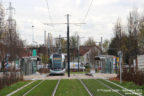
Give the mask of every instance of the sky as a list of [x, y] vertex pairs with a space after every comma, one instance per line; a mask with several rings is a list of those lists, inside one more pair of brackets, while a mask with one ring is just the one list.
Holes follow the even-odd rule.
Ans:
[[[144, 8], [144, 0], [93, 0], [93, 2], [91, 6], [87, 16], [86, 15], [91, 2], [91, 0], [1, 0], [6, 10], [10, 2], [12, 2], [12, 6], [15, 8], [14, 17], [16, 19], [18, 32], [21, 38], [26, 41], [27, 44], [32, 44], [33, 32], [34, 34], [34, 41], [40, 44], [44, 44], [44, 31], [48, 32], [46, 34], [51, 33], [54, 38], [57, 38], [60, 34], [62, 37], [66, 37], [67, 32], [66, 34], [67, 29], [66, 28], [66, 24], [52, 24], [55, 23], [66, 23], [67, 21], [66, 14], [70, 14], [70, 23], [86, 23], [84, 24], [70, 24], [70, 36], [77, 34], [81, 37], [81, 42], [87, 41], [88, 37], [89, 37], [93, 38], [96, 42], [100, 42], [100, 38], [103, 37], [103, 41], [104, 40], [108, 39], [109, 40], [113, 37], [113, 33], [114, 25], [115, 24], [117, 19], [121, 18], [123, 26], [124, 25], [126, 25], [127, 18], [129, 14], [130, 11], [134, 8], [138, 8], [139, 11], [142, 11]], [[7, 17], [8, 16], [8, 12], [6, 12]], [[45, 23], [47, 23], [50, 25], [45, 25]], [[83, 21], [84, 17], [86, 19]], [[48, 8], [47, 5], [47, 1], [48, 3]], [[32, 26], [34, 26], [33, 30]]]

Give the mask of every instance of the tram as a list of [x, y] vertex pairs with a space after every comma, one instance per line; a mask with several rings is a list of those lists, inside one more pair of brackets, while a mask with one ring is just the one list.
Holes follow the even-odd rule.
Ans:
[[57, 53], [53, 53], [55, 54], [51, 54], [50, 59], [50, 73], [51, 75], [54, 74], [52, 75], [56, 74], [54, 75], [59, 74], [64, 74], [66, 69], [65, 66], [65, 55], [63, 54]]

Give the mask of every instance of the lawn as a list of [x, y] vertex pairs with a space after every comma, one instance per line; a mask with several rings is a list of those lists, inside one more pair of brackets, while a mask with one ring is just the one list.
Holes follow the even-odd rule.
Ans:
[[112, 91], [108, 88], [103, 85], [97, 81], [93, 79], [85, 79], [83, 80], [82, 80], [86, 85], [90, 91], [90, 93], [91, 91], [93, 95], [96, 96], [121, 96], [117, 93]]
[[102, 79], [99, 79], [99, 81], [100, 81], [114, 89], [118, 90], [119, 92], [125, 96], [137, 96], [137, 95], [130, 93], [132, 92], [127, 91], [122, 88], [115, 85], [106, 81]]
[[85, 89], [82, 85], [79, 80], [75, 79], [71, 80], [67, 79], [65, 80], [61, 80], [57, 90], [56, 93], [56, 95], [54, 96], [89, 96], [89, 95]]
[[56, 85], [58, 80], [46, 80], [39, 85], [39, 86], [34, 89], [29, 93], [25, 96], [51, 96], [54, 89]]
[[[120, 96], [119, 94], [113, 91], [109, 88], [108, 88], [99, 82], [101, 82], [109, 86], [113, 89], [117, 90], [121, 90], [119, 92], [125, 96], [134, 96], [136, 95], [127, 94], [119, 87], [104, 80], [100, 79], [94, 80], [96, 79], [83, 79], [84, 84], [88, 87], [89, 91], [95, 96]], [[56, 92], [55, 96], [89, 96], [88, 92], [85, 89], [81, 83], [78, 79], [65, 79], [61, 80], [57, 89]], [[51, 96], [54, 89], [55, 88], [58, 81], [59, 80], [45, 80], [39, 85], [27, 94], [26, 96]], [[8, 86], [0, 90], [0, 96], [4, 96], [17, 89], [21, 87], [30, 82], [31, 81], [22, 81], [17, 83], [16, 83], [8, 87]], [[16, 93], [11, 96], [21, 96], [23, 95], [35, 86], [41, 82], [41, 80], [38, 80], [36, 81], [22, 89], [23, 90], [20, 90]], [[124, 82], [121, 84], [117, 81], [113, 81], [115, 80], [111, 81], [114, 82], [126, 88], [131, 89], [143, 89], [144, 91], [144, 86], [140, 86], [133, 84], [135, 83], [129, 82]]]
[[0, 90], [0, 96], [4, 96], [8, 94], [21, 87], [30, 82], [31, 81], [21, 81], [16, 83], [15, 83], [10, 86], [7, 86]]
[[24, 88], [16, 93], [11, 96], [22, 96], [24, 94], [36, 85], [42, 80], [38, 80], [29, 85]]
[[140, 86], [135, 84], [132, 82], [128, 82], [124, 81], [120, 84], [120, 82], [115, 80], [110, 80], [113, 82], [118, 84], [126, 88], [131, 89], [138, 90], [136, 91], [141, 93], [142, 91], [143, 96], [144, 96], [144, 85]]

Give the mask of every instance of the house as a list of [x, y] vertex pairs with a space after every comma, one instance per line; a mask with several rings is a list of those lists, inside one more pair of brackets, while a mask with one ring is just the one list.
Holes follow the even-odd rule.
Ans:
[[81, 63], [85, 64], [83, 65], [87, 64], [91, 64], [91, 63], [94, 59], [94, 57], [100, 55], [102, 51], [100, 47], [98, 46], [80, 46], [80, 52], [81, 60], [80, 58]]
[[[140, 55], [137, 57], [138, 61], [138, 70], [143, 71], [144, 71], [144, 55]], [[134, 66], [136, 66], [136, 63], [134, 63]]]
[[[115, 56], [109, 55], [103, 55], [101, 54], [102, 52], [101, 48], [97, 46], [80, 46], [80, 52], [81, 60], [80, 58], [81, 62], [81, 63], [85, 64], [83, 65], [89, 64], [91, 68], [91, 73], [95, 73], [94, 71], [105, 73], [113, 73], [115, 70], [116, 63], [115, 62]], [[101, 58], [98, 60], [95, 58], [97, 57]]]

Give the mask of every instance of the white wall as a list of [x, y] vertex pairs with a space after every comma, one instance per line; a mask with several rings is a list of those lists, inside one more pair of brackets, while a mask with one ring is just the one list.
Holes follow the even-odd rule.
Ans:
[[[90, 63], [87, 58], [88, 57], [89, 59], [89, 54], [92, 49], [92, 47], [90, 50], [83, 55], [84, 59], [82, 62], [82, 63], [87, 64], [85, 63]], [[98, 54], [100, 54], [100, 50], [99, 49], [96, 48], [98, 47], [93, 47], [97, 50], [98, 50]]]
[[144, 55], [139, 55], [138, 58], [138, 69], [144, 71]]

